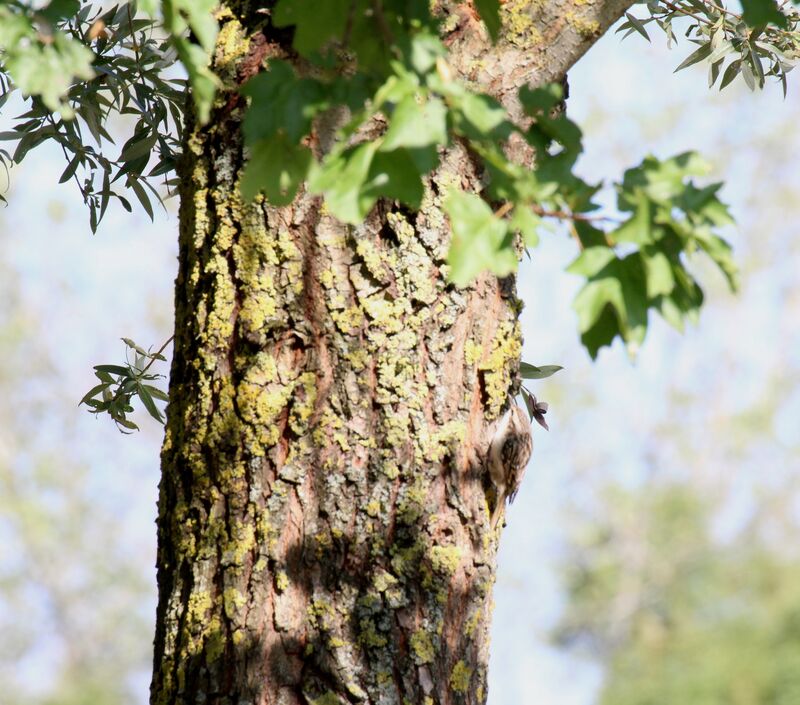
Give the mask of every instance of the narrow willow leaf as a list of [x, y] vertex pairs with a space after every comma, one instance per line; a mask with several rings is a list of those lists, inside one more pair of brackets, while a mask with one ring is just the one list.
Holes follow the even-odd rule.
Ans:
[[535, 366], [523, 361], [520, 364], [520, 375], [526, 379], [543, 379], [551, 376], [563, 369], [563, 366], [553, 365]]
[[70, 179], [75, 173], [82, 160], [80, 153], [71, 160], [59, 179], [59, 183], [64, 183]]
[[128, 181], [128, 185], [133, 191], [142, 206], [152, 222], [154, 219], [154, 215], [150, 199], [145, 189], [139, 181], [139, 180], [131, 177]]
[[650, 38], [648, 34], [642, 21], [627, 11], [625, 14], [630, 23], [633, 28], [649, 42]]
[[91, 388], [83, 397], [78, 404], [79, 405], [88, 403], [90, 399], [91, 399], [109, 387], [109, 383], [101, 383]]
[[167, 393], [160, 389], [151, 385], [142, 385], [151, 395], [153, 397], [162, 401], [167, 402], [169, 401], [169, 397]]
[[719, 89], [721, 90], [728, 86], [736, 77], [740, 73], [742, 64], [741, 60], [737, 59], [730, 63], [723, 74]]
[[711, 45], [710, 42], [704, 44], [698, 49], [688, 56], [673, 72], [677, 72], [707, 58], [711, 53]]
[[162, 414], [155, 404], [152, 396], [146, 385], [139, 384], [137, 388], [139, 396], [149, 415], [162, 424], [164, 421]]
[[99, 372], [127, 377], [131, 374], [130, 368], [112, 364], [95, 365], [93, 369]]

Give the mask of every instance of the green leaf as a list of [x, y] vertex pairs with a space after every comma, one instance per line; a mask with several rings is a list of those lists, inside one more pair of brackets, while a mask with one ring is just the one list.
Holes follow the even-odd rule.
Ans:
[[494, 99], [485, 95], [466, 92], [455, 102], [461, 113], [455, 112], [454, 117], [458, 119], [459, 132], [473, 139], [488, 139], [506, 140], [511, 133], [513, 127], [509, 121], [505, 109]]
[[37, 14], [41, 16], [48, 21], [51, 25], [55, 25], [59, 21], [76, 15], [80, 7], [80, 0], [52, 0], [49, 4], [42, 9], [37, 11]]
[[492, 40], [496, 41], [498, 37], [501, 25], [499, 13], [500, 0], [475, 0], [474, 4], [480, 15], [489, 33]]
[[[632, 354], [644, 339], [647, 327], [648, 296], [645, 268], [639, 253], [632, 253], [624, 258], [610, 261], [592, 275], [576, 297], [573, 306], [578, 314], [580, 329], [584, 343], [594, 358], [599, 348], [609, 343], [617, 335], [621, 335]], [[592, 267], [588, 267], [589, 257], [578, 265], [580, 258], [571, 266], [570, 271], [596, 269], [600, 262], [596, 262]]]
[[611, 345], [616, 336], [621, 336], [621, 331], [618, 318], [614, 309], [610, 305], [602, 308], [599, 314], [592, 325], [586, 330], [581, 333], [581, 341], [589, 353], [592, 359], [596, 359], [598, 352], [602, 347]]
[[151, 385], [141, 385], [149, 392], [153, 398], [158, 399], [165, 402], [169, 402], [169, 397], [167, 393], [160, 389]]
[[134, 178], [127, 179], [127, 184], [133, 191], [142, 206], [152, 222], [154, 218], [154, 215], [150, 199], [145, 189], [139, 181]]
[[243, 127], [248, 144], [271, 137], [279, 130], [284, 130], [290, 141], [297, 142], [309, 132], [312, 119], [329, 105], [327, 88], [317, 81], [309, 78], [298, 79], [294, 71], [288, 63], [272, 59], [269, 65], [269, 70], [256, 76], [246, 83], [241, 90], [243, 94], [252, 98], [252, 103], [245, 116]]
[[59, 183], [64, 183], [70, 179], [75, 173], [82, 160], [82, 155], [77, 154], [69, 163], [59, 179]]
[[596, 276], [605, 269], [608, 265], [617, 260], [616, 255], [613, 250], [605, 246], [595, 246], [585, 248], [575, 260], [567, 267], [566, 271], [570, 273], [579, 275], [589, 278]]
[[132, 430], [138, 431], [139, 429], [138, 425], [122, 416], [114, 416], [114, 421], [121, 426], [127, 429]]
[[221, 86], [221, 81], [210, 69], [208, 65], [209, 58], [203, 48], [184, 40], [176, 40], [175, 45], [182, 62], [186, 69], [188, 74], [198, 118], [201, 124], [206, 124], [210, 118], [210, 114], [217, 88]]
[[634, 213], [630, 218], [609, 234], [611, 242], [630, 242], [639, 245], [643, 245], [653, 241], [653, 226], [651, 214], [651, 203], [644, 191], [638, 191], [625, 199], [625, 208], [627, 209], [634, 205]]
[[158, 13], [159, 5], [160, 5], [159, 0], [137, 0], [137, 7], [146, 14], [152, 18], [156, 17]]
[[437, 98], [430, 98], [426, 100], [419, 100], [414, 96], [406, 96], [393, 111], [389, 128], [384, 138], [381, 151], [391, 151], [399, 147], [418, 148], [433, 145], [444, 145], [447, 141], [447, 133], [446, 120], [447, 110], [443, 102]]
[[112, 364], [106, 364], [102, 365], [97, 365], [92, 368], [97, 372], [99, 372], [127, 377], [130, 376], [131, 372], [130, 368]]
[[746, 85], [751, 92], [755, 90], [756, 86], [756, 81], [751, 67], [747, 60], [744, 60], [741, 66], [741, 73]]
[[250, 157], [243, 173], [240, 186], [243, 197], [251, 201], [260, 191], [264, 191], [268, 201], [275, 206], [287, 205], [292, 202], [301, 183], [307, 178], [312, 160], [311, 152], [307, 147], [291, 144], [282, 131], [268, 139], [258, 141], [251, 149]]
[[439, 37], [427, 31], [422, 31], [412, 36], [410, 41], [409, 62], [411, 66], [418, 74], [423, 75], [428, 74], [435, 65], [437, 58], [446, 56], [447, 51]]
[[[213, 15], [218, 0], [162, 0], [164, 25], [171, 35], [171, 40], [187, 72], [199, 120], [203, 125], [209, 121], [211, 108], [217, 88], [221, 86], [221, 81], [209, 68], [210, 55], [214, 48], [219, 25]], [[185, 36], [187, 28], [191, 30], [199, 45], [193, 42]]]
[[702, 46], [687, 57], [673, 72], [677, 72], [709, 57], [712, 51], [711, 42], [706, 42]]
[[712, 234], [702, 229], [698, 229], [695, 233], [695, 239], [706, 254], [712, 259], [722, 272], [726, 278], [730, 289], [734, 292], [738, 290], [739, 282], [739, 273], [738, 268], [733, 258], [732, 249], [729, 243], [722, 238]]
[[679, 332], [683, 332], [685, 327], [684, 324], [683, 312], [676, 304], [672, 297], [663, 296], [658, 298], [653, 302], [656, 308], [667, 323], [673, 327]]
[[558, 365], [553, 365], [535, 366], [523, 361], [520, 364], [520, 373], [523, 378], [528, 379], [543, 379], [551, 376], [557, 372], [563, 369], [563, 367]]
[[582, 333], [591, 329], [596, 323], [608, 305], [617, 311], [624, 310], [621, 283], [616, 277], [608, 277], [589, 281], [578, 293], [573, 303], [573, 307], [577, 312], [579, 329]]
[[730, 64], [728, 66], [723, 74], [719, 89], [722, 90], [732, 82], [741, 71], [741, 60], [736, 59]]
[[646, 273], [647, 285], [647, 295], [649, 299], [654, 299], [662, 295], [667, 295], [674, 289], [675, 283], [672, 264], [669, 259], [662, 251], [647, 249], [642, 252], [642, 255]]
[[71, 119], [75, 113], [65, 99], [67, 92], [75, 79], [89, 80], [95, 76], [92, 66], [94, 55], [92, 51], [62, 32], [56, 31], [48, 42], [44, 43], [25, 17], [12, 13], [8, 8], [0, 6], [0, 48], [3, 54], [3, 65], [23, 94], [40, 96], [43, 102], [50, 110], [60, 112], [65, 119]]
[[519, 98], [527, 114], [533, 117], [535, 117], [541, 114], [547, 115], [557, 103], [563, 99], [563, 87], [557, 83], [550, 83], [540, 88], [532, 89], [525, 85], [519, 89]]
[[771, 24], [784, 29], [787, 25], [787, 18], [779, 9], [776, 0], [741, 0], [742, 9], [743, 9], [742, 19], [751, 27], [757, 27], [762, 25]]
[[[277, 27], [295, 26], [293, 46], [302, 55], [308, 57], [332, 39], [342, 37], [351, 12], [351, 0], [325, 0], [321, 3], [317, 0], [280, 0], [272, 11], [272, 22]], [[352, 8], [352, 12], [357, 12], [357, 8]]]
[[535, 248], [539, 243], [539, 235], [538, 231], [542, 223], [542, 219], [532, 211], [530, 207], [523, 205], [516, 205], [512, 215], [508, 222], [509, 229], [520, 232], [523, 239], [525, 246], [529, 248]]
[[642, 36], [649, 42], [650, 40], [649, 36], [645, 28], [643, 21], [636, 17], [630, 13], [626, 12], [625, 14], [632, 27]]
[[214, 17], [214, 12], [218, 4], [217, 0], [162, 0], [162, 6], [164, 10], [165, 22], [174, 35], [180, 33], [187, 27], [191, 29], [194, 36], [208, 55], [214, 48], [218, 29], [218, 25]]
[[650, 200], [671, 206], [673, 200], [685, 193], [686, 189], [685, 181], [688, 177], [704, 175], [710, 170], [709, 165], [696, 152], [687, 152], [665, 160], [660, 160], [653, 156], [646, 157], [639, 166], [626, 170], [622, 183], [618, 188], [618, 207], [624, 211], [633, 211], [641, 205], [640, 193], [644, 193]]
[[147, 385], [138, 384], [137, 387], [138, 394], [150, 416], [161, 423], [165, 422], [164, 421], [162, 414], [155, 404]]
[[446, 197], [443, 205], [451, 223], [452, 237], [448, 258], [450, 269], [450, 278], [457, 286], [465, 286], [481, 272], [488, 269], [499, 276], [506, 276], [517, 267], [517, 258], [513, 246], [513, 241], [506, 222], [496, 217], [488, 205], [479, 196], [455, 190], [451, 190]]
[[114, 384], [115, 380], [111, 376], [110, 374], [104, 371], [95, 369], [95, 375], [103, 382], [109, 384]]
[[398, 149], [391, 152], [378, 152], [371, 162], [366, 182], [360, 191], [365, 197], [386, 197], [399, 200], [415, 209], [419, 208], [424, 194], [424, 189], [417, 166], [407, 150], [403, 149]]
[[333, 154], [320, 165], [313, 163], [309, 177], [309, 190], [313, 193], [325, 194], [327, 206], [336, 217], [346, 223], [357, 224], [361, 223], [378, 198], [373, 189], [369, 194], [364, 191], [364, 185], [368, 180], [373, 159], [380, 143], [376, 141], [365, 143], [337, 154]]
[[562, 145], [567, 151], [576, 152], [581, 150], [582, 133], [579, 127], [575, 123], [563, 116], [552, 118], [543, 116], [539, 116], [536, 121], [534, 128], [542, 132], [548, 137]]
[[86, 404], [94, 397], [109, 387], [109, 383], [101, 383], [91, 388], [83, 397], [80, 401], [78, 405]]
[[149, 157], [158, 139], [158, 133], [154, 131], [152, 132], [139, 132], [133, 135], [124, 145], [118, 159], [124, 162], [129, 162], [137, 159], [143, 156]]

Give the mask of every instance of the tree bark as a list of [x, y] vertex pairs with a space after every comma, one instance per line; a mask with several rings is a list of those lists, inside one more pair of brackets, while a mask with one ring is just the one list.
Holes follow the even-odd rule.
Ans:
[[[391, 202], [381, 202], [360, 227], [343, 226], [327, 214], [319, 199], [303, 193], [285, 209], [242, 201], [237, 187], [244, 159], [240, 129], [243, 104], [233, 89], [283, 50], [274, 39], [253, 31], [249, 8], [232, 2], [219, 13], [222, 25], [214, 65], [227, 87], [208, 126], [187, 125], [181, 182], [179, 275], [176, 284], [176, 333], [159, 501], [158, 604], [152, 705], [211, 703], [302, 705], [484, 703], [497, 538], [488, 527], [494, 498], [484, 463], [491, 427], [517, 387], [521, 337], [513, 281], [483, 276], [465, 290], [447, 284], [444, 264], [450, 232], [439, 201], [448, 184], [480, 192], [482, 175], [466, 150], [457, 143], [443, 153], [441, 167], [428, 179], [423, 207], [415, 214]], [[504, 39], [492, 48], [467, 4], [442, 6], [453, 68], [512, 107], [516, 86], [558, 78], [631, 2], [537, 4], [511, 0], [504, 5]]]

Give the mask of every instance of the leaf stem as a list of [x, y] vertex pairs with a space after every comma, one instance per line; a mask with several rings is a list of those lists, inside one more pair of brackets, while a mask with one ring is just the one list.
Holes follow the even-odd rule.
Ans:
[[140, 375], [144, 375], [147, 371], [161, 354], [166, 347], [174, 340], [175, 336], [173, 333], [162, 345], [156, 353], [150, 355], [150, 361], [141, 371]]

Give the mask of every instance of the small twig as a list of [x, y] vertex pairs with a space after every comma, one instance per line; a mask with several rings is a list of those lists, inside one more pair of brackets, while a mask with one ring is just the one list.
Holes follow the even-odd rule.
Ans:
[[372, 4], [373, 10], [378, 27], [388, 47], [394, 47], [395, 45], [394, 37], [388, 24], [384, 13], [382, 0], [372, 0]]
[[569, 230], [571, 235], [575, 240], [578, 244], [579, 250], [584, 251], [584, 245], [580, 238], [573, 221], [569, 226]]
[[667, 0], [662, 0], [663, 4], [675, 12], [691, 17], [697, 21], [708, 25], [712, 27], [714, 23], [707, 19], [699, 16], [679, 6], [677, 6]]
[[175, 335], [173, 334], [166, 340], [155, 354], [149, 355], [151, 359], [149, 363], [142, 369], [140, 374], [144, 375], [147, 371], [161, 354], [166, 347], [174, 340]]
[[503, 218], [515, 205], [511, 202], [505, 202], [496, 212], [495, 210], [494, 216], [498, 218]]
[[[690, 17], [709, 26], [713, 26], [715, 24], [707, 19], [699, 16], [680, 6], [674, 4], [668, 0], [662, 0], [662, 4], [674, 11]], [[742, 15], [727, 9], [722, 6], [708, 0], [702, 0], [707, 6], [738, 21], [742, 21]], [[770, 30], [777, 33], [795, 37], [796, 33], [776, 27], [771, 27]], [[780, 11], [787, 4], [788, 0], [784, 0], [778, 8]], [[723, 25], [723, 30], [728, 28]]]
[[567, 220], [581, 222], [595, 222], [602, 221], [618, 223], [621, 222], [609, 216], [578, 214], [560, 210], [550, 211], [544, 209], [539, 206], [531, 206], [534, 213], [542, 217], [550, 217], [562, 220]]
[[[77, 174], [78, 173], [73, 173], [72, 178], [73, 178], [81, 193], [85, 204], [87, 199], [87, 193], [84, 189]], [[52, 113], [48, 112], [46, 117], [55, 130], [55, 135], [60, 135], [61, 133], [52, 115]], [[71, 160], [63, 143], [59, 139], [55, 138], [68, 164], [72, 161]]]
[[702, 0], [704, 4], [724, 14], [726, 14], [738, 19], [741, 19], [741, 15], [733, 12], [708, 0]]

